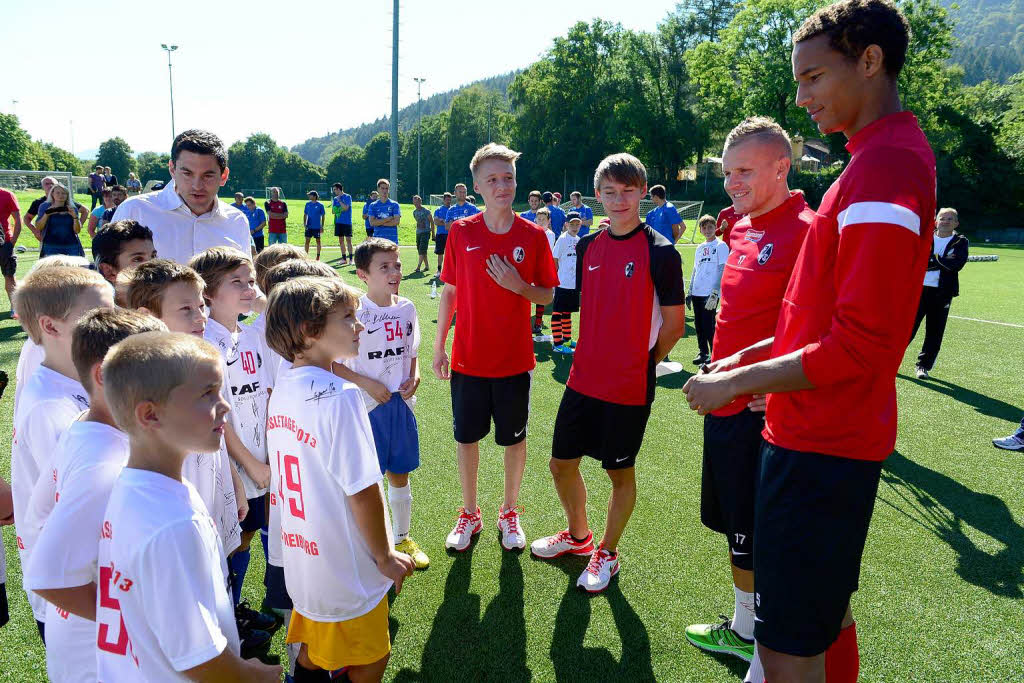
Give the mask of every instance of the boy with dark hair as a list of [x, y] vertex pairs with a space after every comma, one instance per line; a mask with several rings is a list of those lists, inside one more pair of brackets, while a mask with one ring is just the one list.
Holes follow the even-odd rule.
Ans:
[[91, 249], [94, 261], [102, 276], [113, 285], [116, 281], [117, 276], [122, 270], [133, 267], [158, 257], [153, 244], [152, 230], [131, 218], [106, 224], [94, 236]]
[[593, 210], [582, 201], [582, 194], [578, 191], [573, 191], [570, 195], [571, 206], [570, 210], [579, 213], [581, 221], [581, 226], [578, 234], [582, 237], [588, 234], [593, 223]]
[[413, 216], [416, 222], [416, 242], [418, 258], [415, 273], [422, 270], [429, 271], [429, 263], [427, 252], [430, 240], [434, 237], [434, 231], [435, 227], [432, 214], [428, 208], [423, 207], [422, 198], [416, 194], [413, 198], [414, 209]]
[[542, 206], [542, 197], [541, 192], [537, 190], [534, 190], [529, 193], [528, 198], [529, 210], [519, 214], [521, 217], [532, 222], [536, 222], [537, 210]]
[[[12, 442], [11, 469], [17, 543], [23, 571], [28, 566], [36, 539], [55, 503], [55, 486], [52, 462], [61, 435], [89, 403], [71, 356], [72, 333], [79, 319], [93, 308], [113, 308], [112, 291], [108, 284], [97, 272], [82, 268], [55, 266], [30, 273], [16, 292], [15, 307], [19, 321], [32, 341], [43, 348], [45, 356], [41, 364], [29, 377], [19, 395]], [[29, 601], [41, 636], [45, 643], [44, 625], [46, 617], [45, 600], [27, 590]]]
[[316, 260], [320, 259], [322, 247], [321, 241], [321, 237], [325, 220], [325, 208], [319, 201], [319, 193], [314, 190], [307, 193], [309, 199], [304, 208], [305, 248], [306, 253], [309, 254], [310, 242], [311, 238], [316, 240]]
[[381, 178], [377, 183], [377, 190], [379, 198], [369, 206], [367, 210], [369, 223], [374, 229], [373, 236], [388, 239], [398, 245], [398, 229], [401, 213], [400, 205], [396, 201], [389, 199], [390, 183], [387, 179]]
[[280, 680], [281, 667], [242, 659], [231, 599], [228, 592], [224, 549], [204, 502], [191, 484], [181, 479], [184, 461], [193, 453], [216, 453], [221, 445], [229, 406], [220, 392], [223, 384], [220, 355], [210, 344], [190, 334], [147, 332], [129, 337], [112, 348], [102, 364], [102, 379], [109, 410], [116, 424], [129, 436], [129, 459], [112, 487], [103, 522], [97, 562], [101, 572], [97, 587], [97, 666], [100, 680], [116, 683], [141, 680]]
[[550, 228], [556, 238], [561, 234], [566, 220], [566, 214], [556, 202], [554, 194], [550, 192], [544, 192], [542, 196], [543, 201], [550, 214]]
[[293, 365], [278, 380], [271, 398], [267, 428], [270, 451], [274, 453], [272, 488], [280, 498], [281, 533], [285, 575], [294, 607], [285, 642], [300, 645], [294, 681], [330, 681], [330, 671], [347, 667], [351, 680], [380, 681], [386, 668], [391, 648], [388, 624], [388, 593], [393, 584], [398, 593], [406, 576], [414, 572], [413, 560], [394, 549], [381, 488], [381, 474], [370, 423], [359, 388], [332, 373], [336, 359], [351, 360], [358, 352], [362, 325], [356, 317], [359, 294], [336, 278], [300, 277], [278, 285], [272, 292], [267, 310], [267, 338], [271, 347]]
[[96, 680], [96, 586], [99, 580], [98, 553], [103, 517], [113, 484], [128, 458], [128, 437], [115, 426], [104, 396], [101, 368], [102, 359], [112, 346], [134, 334], [153, 331], [167, 331], [167, 327], [153, 316], [130, 310], [109, 308], [90, 311], [78, 321], [72, 334], [72, 360], [89, 399], [89, 408], [72, 422], [59, 441], [53, 458], [56, 504], [39, 535], [24, 577], [24, 585], [47, 601], [46, 665], [50, 681]]
[[[520, 154], [504, 146], [490, 143], [476, 151], [470, 165], [475, 187], [484, 197], [485, 212], [457, 220], [451, 227], [449, 256], [440, 277], [447, 285], [441, 294], [432, 366], [437, 378], [451, 381], [453, 424], [463, 505], [454, 527], [446, 540], [446, 547], [461, 551], [469, 547], [473, 536], [482, 530], [481, 512], [477, 504], [477, 474], [479, 466], [479, 441], [490, 432], [493, 417], [497, 445], [504, 447], [505, 495], [497, 515], [501, 546], [507, 550], [525, 547], [525, 536], [520, 524], [517, 503], [526, 463], [531, 373], [536, 363], [528, 324], [531, 303], [551, 303], [557, 275], [546, 238], [537, 226], [516, 215], [511, 209], [516, 187], [516, 162]], [[457, 308], [456, 327], [451, 360], [444, 347]], [[456, 186], [457, 195], [465, 197], [465, 186]]]
[[370, 220], [369, 207], [375, 202], [376, 202], [379, 196], [377, 190], [373, 190], [364, 204], [362, 214], [364, 221], [365, 231], [367, 239], [373, 237], [375, 229]]
[[337, 182], [332, 185], [332, 213], [334, 217], [334, 229], [335, 235], [339, 240], [339, 245], [341, 252], [341, 257], [339, 265], [346, 266], [353, 256], [352, 235], [352, 196], [345, 192], [342, 182]]
[[683, 229], [683, 223], [678, 211], [672, 203], [667, 201], [666, 187], [660, 185], [656, 185], [650, 188], [650, 196], [656, 207], [647, 213], [644, 221], [674, 244], [679, 238]]
[[438, 207], [434, 212], [434, 221], [436, 229], [435, 238], [435, 248], [434, 252], [437, 257], [437, 266], [436, 277], [439, 279], [443, 264], [449, 225], [448, 214], [451, 208], [453, 197], [451, 192], [445, 192], [442, 196], [442, 206]]
[[[645, 167], [632, 155], [621, 153], [604, 158], [594, 174], [595, 193], [611, 216], [610, 227], [582, 238], [576, 245], [576, 287], [581, 298], [580, 339], [555, 423], [550, 470], [569, 523], [567, 529], [531, 543], [532, 555], [549, 559], [568, 554], [590, 556], [589, 564], [577, 580], [577, 586], [588, 592], [602, 592], [619, 570], [618, 543], [632, 513], [636, 498], [635, 462], [643, 440], [654, 397], [656, 365], [682, 336], [685, 328], [684, 297], [680, 255], [669, 242], [639, 219], [639, 203], [647, 192]], [[586, 512], [587, 490], [579, 469], [584, 454], [600, 461], [611, 481], [612, 489], [603, 537], [596, 547]]]
[[265, 247], [265, 238], [264, 229], [267, 223], [266, 215], [263, 209], [258, 207], [254, 197], [250, 196], [244, 198], [245, 211], [249, 224], [251, 237], [257, 254], [263, 251]]
[[[768, 680], [855, 681], [859, 667], [855, 627], [849, 603], [858, 586], [860, 566], [884, 459], [893, 451], [897, 431], [895, 378], [911, 330], [932, 245], [935, 214], [935, 158], [914, 115], [903, 110], [897, 81], [910, 42], [908, 21], [895, 6], [883, 0], [845, 0], [817, 11], [794, 33], [793, 71], [797, 84], [797, 105], [806, 109], [822, 134], [843, 133], [852, 159], [824, 197], [805, 240], [786, 291], [774, 337], [749, 347], [732, 358], [759, 361], [739, 368], [725, 361], [711, 373], [693, 376], [684, 388], [691, 408], [706, 414], [745, 394], [768, 394], [754, 526], [759, 550], [754, 556], [757, 648]], [[887, 245], [880, 257], [876, 244]]]

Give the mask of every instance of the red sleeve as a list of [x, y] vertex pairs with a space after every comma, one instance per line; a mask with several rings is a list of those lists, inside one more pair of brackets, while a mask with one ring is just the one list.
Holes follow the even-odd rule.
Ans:
[[552, 288], [558, 286], [559, 280], [553, 257], [546, 236], [542, 230], [535, 229], [536, 234], [534, 251], [539, 255], [534, 260], [533, 284], [539, 287]]
[[445, 283], [455, 286], [457, 286], [456, 277], [456, 268], [459, 236], [458, 238], [460, 225], [457, 223], [450, 228], [446, 239], [444, 261], [440, 278]]
[[836, 384], [867, 373], [873, 373], [899, 362], [907, 343], [918, 304], [932, 233], [935, 191], [934, 178], [919, 157], [911, 153], [899, 154], [889, 149], [873, 163], [867, 158], [838, 200], [838, 244], [835, 262], [836, 295], [830, 329], [820, 340], [805, 347], [802, 357], [802, 366], [809, 381], [816, 386]]

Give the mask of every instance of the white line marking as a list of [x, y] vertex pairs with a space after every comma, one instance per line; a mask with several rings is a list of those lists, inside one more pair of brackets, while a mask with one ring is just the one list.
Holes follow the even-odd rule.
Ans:
[[995, 321], [951, 315], [948, 317], [963, 320], [985, 323], [1015, 328], [1024, 329], [1024, 325]]

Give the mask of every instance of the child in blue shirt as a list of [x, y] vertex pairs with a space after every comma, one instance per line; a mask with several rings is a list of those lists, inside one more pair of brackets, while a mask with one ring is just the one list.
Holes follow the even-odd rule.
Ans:
[[305, 206], [304, 213], [305, 239], [305, 250], [308, 255], [309, 251], [311, 238], [316, 240], [316, 259], [320, 261], [321, 251], [321, 238], [326, 212], [324, 206], [320, 204], [318, 192], [314, 190], [307, 193], [310, 200]]

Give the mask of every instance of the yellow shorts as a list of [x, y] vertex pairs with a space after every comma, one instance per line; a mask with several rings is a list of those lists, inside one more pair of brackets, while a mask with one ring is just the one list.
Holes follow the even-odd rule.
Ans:
[[350, 620], [337, 622], [318, 622], [304, 617], [293, 609], [285, 643], [306, 643], [308, 658], [320, 668], [330, 671], [349, 666], [360, 666], [375, 663], [390, 653], [391, 647], [388, 620], [389, 613], [388, 600], [386, 595], [375, 608], [364, 615]]

